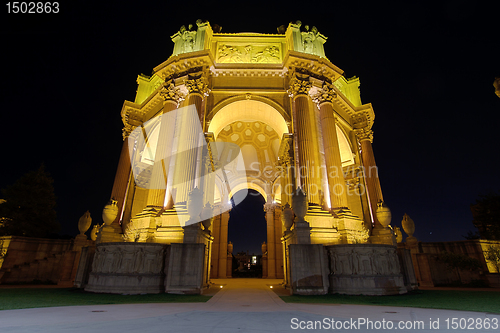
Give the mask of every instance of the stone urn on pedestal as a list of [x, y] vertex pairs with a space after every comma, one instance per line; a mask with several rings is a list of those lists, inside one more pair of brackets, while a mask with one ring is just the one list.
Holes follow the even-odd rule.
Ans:
[[293, 224], [293, 217], [294, 213], [289, 204], [287, 203], [286, 203], [282, 211], [281, 218], [283, 225], [285, 228], [284, 234], [286, 234], [290, 233], [290, 230]]
[[262, 255], [265, 256], [267, 256], [267, 246], [266, 242], [263, 242], [261, 246]]
[[405, 213], [405, 214], [402, 221], [402, 225], [403, 229], [408, 236], [406, 237], [406, 241], [407, 245], [411, 247], [416, 246], [417, 242], [418, 243], [417, 239], [413, 235], [415, 231], [415, 226], [414, 221], [410, 218], [408, 214]]
[[308, 207], [308, 202], [307, 195], [299, 186], [292, 196], [292, 209], [296, 216], [295, 221], [295, 232], [296, 240], [297, 244], [311, 244], [310, 235], [310, 229], [309, 224], [304, 218], [307, 213]]
[[396, 238], [391, 228], [389, 228], [392, 218], [392, 214], [388, 206], [382, 200], [377, 203], [376, 217], [379, 223], [373, 228], [372, 232], [371, 243], [382, 244], [396, 245]]
[[211, 225], [213, 218], [213, 211], [212, 207], [208, 201], [201, 212], [202, 225], [203, 225], [205, 231], [209, 232], [209, 228]]
[[227, 246], [227, 250], [228, 254], [232, 254], [233, 250], [233, 243], [230, 241], [229, 241]]
[[388, 228], [391, 222], [392, 216], [392, 214], [389, 208], [385, 203], [384, 201], [380, 201], [377, 205], [376, 215], [378, 220], [383, 228], [386, 229]]
[[198, 231], [201, 231], [200, 225], [201, 219], [201, 214], [204, 208], [202, 203], [203, 199], [203, 192], [196, 187], [188, 194], [187, 208], [189, 219], [186, 221], [184, 229], [184, 243], [198, 243]]
[[80, 235], [86, 236], [84, 235], [85, 233], [90, 227], [92, 220], [91, 215], [90, 217], [90, 212], [87, 210], [80, 218], [78, 222], [78, 228], [80, 232]]
[[117, 205], [117, 201], [112, 198], [104, 208], [103, 207], [102, 217], [104, 224], [100, 228], [97, 236], [96, 243], [105, 242], [118, 242], [122, 241], [121, 231], [121, 227], [117, 223], [113, 224], [116, 219], [119, 209]]
[[117, 200], [111, 199], [108, 203], [104, 208], [102, 214], [102, 218], [106, 226], [110, 226], [116, 218], [118, 214]]

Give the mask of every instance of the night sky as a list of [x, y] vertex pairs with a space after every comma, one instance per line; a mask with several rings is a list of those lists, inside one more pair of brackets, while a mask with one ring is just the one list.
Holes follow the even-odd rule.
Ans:
[[2, 156], [0, 166], [0, 188], [4, 188], [29, 170], [37, 169], [42, 161], [55, 180], [58, 218], [62, 226], [62, 234], [76, 235], [78, 218], [89, 208], [95, 223], [101, 223], [102, 208], [109, 199], [122, 143], [120, 111], [124, 100], [134, 100], [137, 74], [148, 74], [171, 55], [173, 48], [170, 38], [182, 25], [193, 24], [200, 18], [222, 26], [222, 32], [245, 32], [276, 33], [276, 28], [295, 20], [317, 27], [328, 39], [324, 47], [329, 60], [344, 71], [346, 77], [358, 76], [361, 80], [361, 98], [363, 103], [372, 103], [376, 115], [373, 146], [385, 201], [393, 212], [393, 226], [400, 226], [404, 213], [408, 213], [416, 225], [415, 236], [422, 241], [461, 240], [468, 230], [474, 230], [469, 206], [480, 194], [499, 189], [500, 181], [499, 170], [498, 127], [500, 100], [494, 93], [493, 81], [500, 73], [498, 26], [494, 3], [471, 1], [405, 2], [364, 1], [287, 4], [285, 11], [277, 2], [262, 6], [252, 2], [208, 3], [203, 6], [185, 2], [176, 6], [170, 1], [130, 4], [119, 2], [72, 2], [70, 6], [61, 2], [59, 14], [7, 14], [6, 5], [2, 10], [1, 26], [2, 66], [0, 123], [2, 127]]

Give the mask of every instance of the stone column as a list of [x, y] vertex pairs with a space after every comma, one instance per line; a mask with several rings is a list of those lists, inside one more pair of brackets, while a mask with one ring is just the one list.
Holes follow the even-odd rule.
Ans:
[[268, 253], [267, 257], [268, 267], [267, 278], [276, 278], [276, 254], [275, 245], [276, 247], [275, 238], [274, 213], [274, 204], [270, 203], [266, 203], [264, 206], [264, 210], [266, 211], [267, 233], [267, 253]]
[[155, 157], [150, 184], [150, 190], [148, 191], [147, 208], [158, 211], [164, 207], [165, 203], [166, 187], [169, 169], [171, 153], [173, 142], [173, 134], [175, 127], [175, 117], [169, 117], [169, 112], [176, 110], [182, 98], [179, 88], [175, 87], [173, 80], [164, 83], [160, 94], [164, 100], [163, 110], [160, 117], [158, 141], [156, 146]]
[[[178, 146], [176, 157], [176, 166], [174, 176], [174, 182], [176, 189], [175, 202], [177, 203], [186, 201], [189, 192], [193, 189], [198, 165], [197, 160], [199, 151], [202, 146], [200, 140], [204, 140], [202, 127], [201, 127], [204, 115], [203, 104], [203, 98], [209, 94], [208, 86], [205, 77], [201, 76], [196, 78], [191, 78], [185, 81], [185, 85], [188, 91], [188, 95], [183, 105], [188, 109], [180, 115], [181, 123], [179, 127], [180, 131]], [[189, 111], [190, 106], [196, 108], [196, 117]]]
[[127, 187], [131, 176], [131, 163], [129, 151], [129, 147], [128, 136], [126, 136], [123, 143], [118, 165], [112, 190], [111, 194], [111, 198], [113, 198], [118, 202], [119, 212], [113, 224], [117, 224], [117, 225], [121, 223], [122, 211], [123, 211], [126, 199], [125, 196], [127, 191]]
[[320, 186], [316, 180], [317, 176], [314, 172], [314, 168], [319, 167], [314, 162], [314, 137], [315, 133], [313, 124], [314, 114], [310, 104], [311, 100], [308, 94], [312, 85], [309, 81], [309, 76], [299, 73], [295, 73], [290, 81], [290, 88], [288, 91], [289, 95], [293, 98], [293, 102], [295, 106], [296, 128], [294, 129], [296, 133], [298, 149], [299, 168], [297, 176], [300, 178], [300, 183], [303, 190], [307, 193], [308, 201], [312, 203], [321, 204], [319, 194]]
[[374, 228], [383, 228], [383, 227], [378, 220], [376, 215], [377, 205], [379, 201], [383, 201], [383, 198], [380, 183], [378, 176], [378, 170], [376, 165], [372, 147], [373, 133], [369, 128], [355, 130], [356, 135], [360, 144], [362, 164], [364, 169], [364, 176], [366, 181], [367, 191], [372, 218], [374, 222]]
[[220, 234], [219, 249], [219, 263], [218, 267], [219, 271], [218, 278], [227, 278], [227, 257], [228, 231], [229, 209], [221, 214]]
[[341, 155], [338, 141], [335, 114], [332, 103], [336, 95], [333, 89], [333, 85], [325, 81], [321, 92], [315, 96], [315, 100], [318, 104], [320, 113], [320, 122], [322, 130], [325, 160], [327, 171], [331, 207], [335, 213], [348, 209], [347, 189], [344, 177], [341, 161]]
[[211, 263], [212, 266], [211, 271], [211, 276], [212, 278], [216, 278], [218, 277], [219, 269], [218, 271], [219, 263], [219, 258], [220, 236], [221, 214], [214, 216], [212, 227], [212, 234], [214, 238], [211, 255], [212, 258]]

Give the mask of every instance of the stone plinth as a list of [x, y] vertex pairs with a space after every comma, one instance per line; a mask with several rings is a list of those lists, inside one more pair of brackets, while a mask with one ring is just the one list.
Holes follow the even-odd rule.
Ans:
[[378, 244], [344, 244], [340, 245], [327, 246], [331, 272], [329, 276], [330, 287], [328, 292], [335, 293], [353, 295], [384, 295], [403, 294], [407, 292], [403, 275], [401, 273], [400, 265], [395, 246]]
[[169, 293], [196, 294], [200, 294], [202, 289], [204, 288], [204, 270], [205, 244], [199, 243], [183, 243], [181, 244], [171, 244], [171, 249], [168, 262], [167, 274], [165, 282], [165, 291]]
[[127, 294], [158, 293], [163, 292], [165, 251], [168, 247], [162, 244], [152, 243], [115, 243], [101, 243], [96, 246], [96, 250], [88, 283], [84, 290], [92, 292]]
[[293, 294], [306, 295], [320, 295], [328, 293], [328, 280], [327, 275], [328, 273], [326, 257], [323, 249], [323, 245], [319, 244], [289, 244], [290, 282]]

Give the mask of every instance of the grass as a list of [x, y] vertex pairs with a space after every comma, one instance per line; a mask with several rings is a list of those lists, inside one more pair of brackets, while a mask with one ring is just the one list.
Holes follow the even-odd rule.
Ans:
[[428, 308], [458, 310], [496, 313], [500, 313], [500, 292], [479, 291], [437, 290], [421, 290], [402, 295], [386, 296], [351, 296], [336, 294], [309, 296], [294, 295], [290, 296], [280, 296], [284, 301], [290, 303], [308, 303], [339, 304], [376, 305], [406, 307]]
[[118, 304], [147, 303], [191, 302], [206, 302], [211, 296], [197, 295], [157, 294], [135, 295], [101, 294], [86, 292], [80, 289], [72, 288], [2, 288], [0, 291], [0, 310], [17, 309], [64, 306], [87, 305]]

